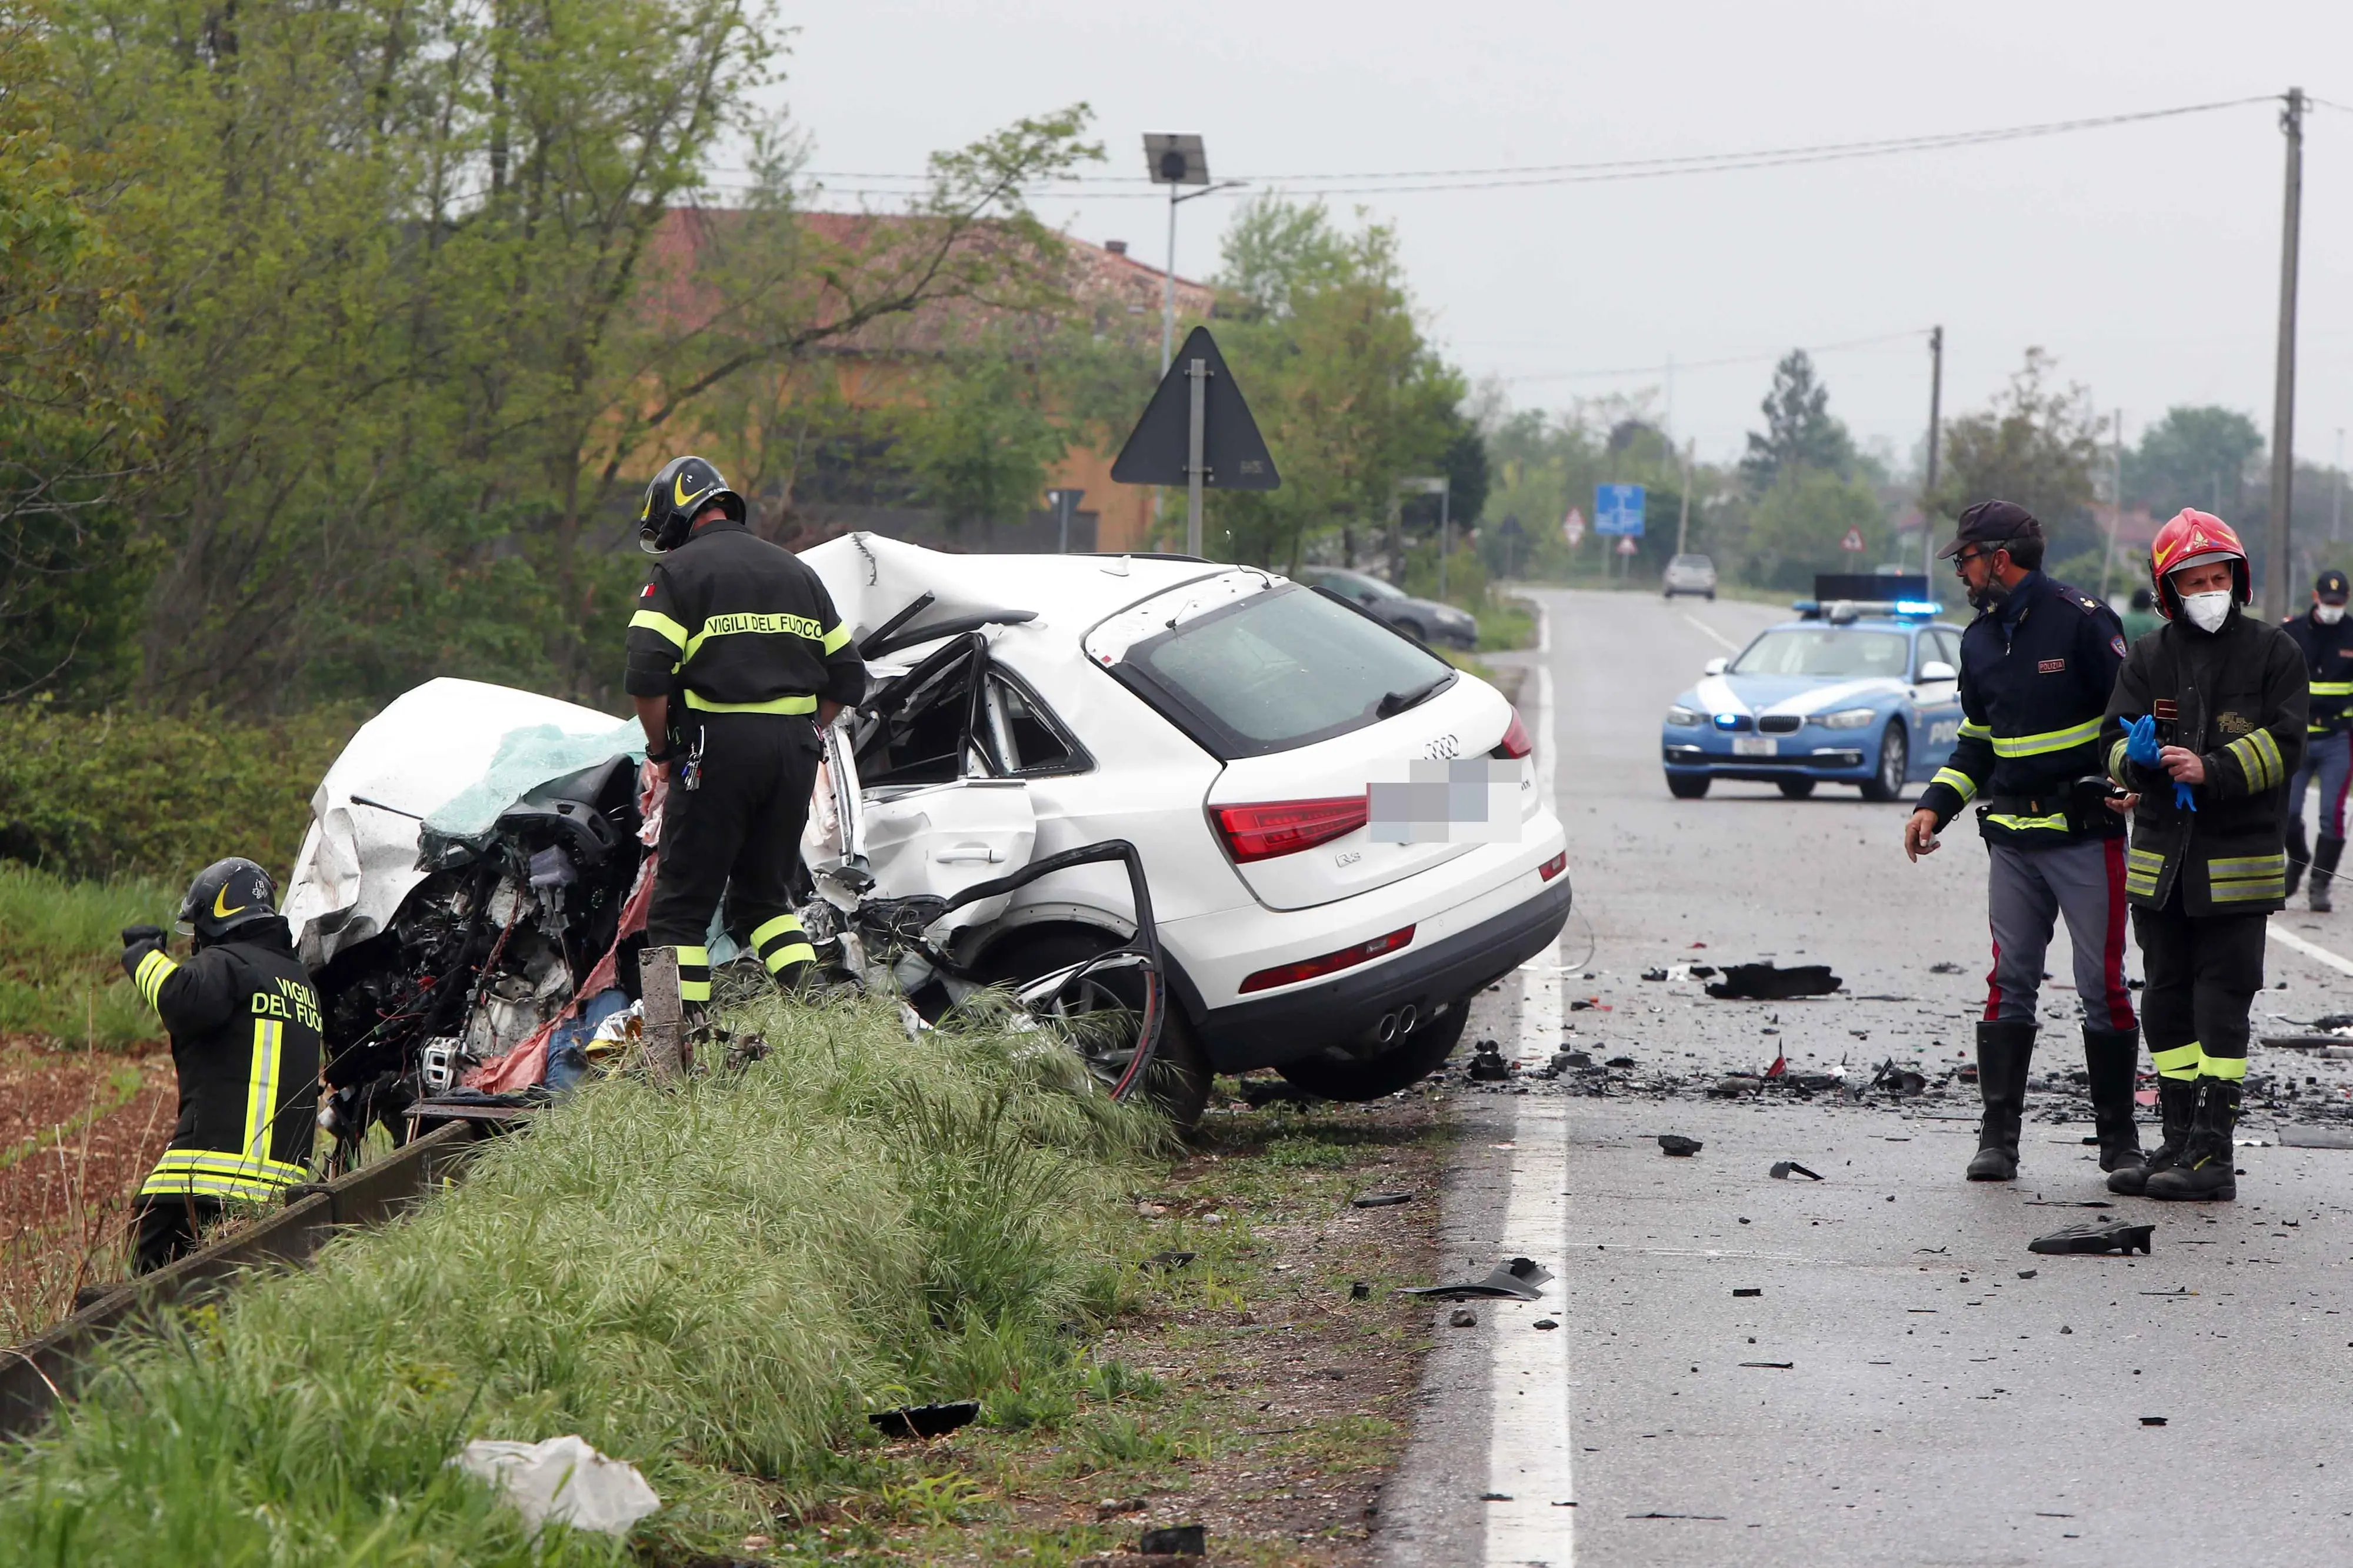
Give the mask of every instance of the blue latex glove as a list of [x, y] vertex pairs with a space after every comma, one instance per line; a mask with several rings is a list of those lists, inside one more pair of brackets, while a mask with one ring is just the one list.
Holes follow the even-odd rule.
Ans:
[[[2153, 768], [2160, 765], [2161, 749], [2156, 738], [2156, 721], [2153, 715], [2144, 715], [2126, 726], [2127, 739], [2126, 754], [2131, 761]], [[2174, 784], [2174, 803], [2177, 809], [2197, 810], [2190, 785], [2177, 780]]]

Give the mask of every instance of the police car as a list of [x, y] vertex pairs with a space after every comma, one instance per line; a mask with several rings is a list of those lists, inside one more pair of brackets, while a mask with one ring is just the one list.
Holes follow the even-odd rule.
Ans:
[[1698, 798], [1718, 779], [1771, 782], [1789, 798], [1805, 798], [1821, 783], [1858, 785], [1866, 801], [1892, 802], [1948, 759], [1962, 719], [1957, 690], [1961, 627], [1936, 620], [1942, 607], [1928, 596], [1926, 577], [1818, 576], [1815, 597], [1794, 605], [1799, 618], [1766, 629], [1735, 658], [1710, 659], [1701, 680], [1667, 710], [1662, 731], [1662, 759], [1669, 789], [1676, 798]]

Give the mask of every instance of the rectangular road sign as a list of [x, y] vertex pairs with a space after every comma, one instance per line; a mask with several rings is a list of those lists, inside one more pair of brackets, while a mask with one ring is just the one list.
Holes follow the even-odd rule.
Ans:
[[1595, 530], [1599, 534], [1637, 538], [1643, 536], [1646, 490], [1642, 485], [1605, 484], [1596, 486]]

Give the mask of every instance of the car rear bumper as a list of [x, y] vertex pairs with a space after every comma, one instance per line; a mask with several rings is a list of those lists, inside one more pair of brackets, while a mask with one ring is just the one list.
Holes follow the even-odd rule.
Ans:
[[[1277, 995], [1208, 1008], [1180, 971], [1175, 983], [1215, 1070], [1232, 1073], [1277, 1065], [1317, 1053], [1335, 1044], [1373, 1037], [1383, 1018], [1409, 1005], [1425, 1015], [1446, 1003], [1469, 996], [1551, 945], [1565, 923], [1571, 903], [1570, 878], [1565, 869], [1546, 883], [1529, 872], [1534, 889], [1515, 878], [1500, 910], [1418, 942], [1389, 959]], [[1444, 925], [1442, 918], [1420, 925]]]

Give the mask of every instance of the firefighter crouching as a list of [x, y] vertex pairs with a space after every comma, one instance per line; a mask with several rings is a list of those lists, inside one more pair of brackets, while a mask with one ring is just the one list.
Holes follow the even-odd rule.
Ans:
[[2268, 914], [2284, 907], [2289, 883], [2284, 826], [2286, 784], [2302, 761], [2307, 721], [2306, 658], [2286, 631], [2247, 616], [2253, 584], [2246, 552], [2232, 528], [2212, 515], [2186, 509], [2161, 529], [2152, 547], [2152, 584], [2167, 625], [2132, 647], [2109, 703], [2102, 738], [2109, 773], [2136, 796], [2126, 884], [2147, 976], [2142, 1012], [2158, 1084], [2164, 1142], [2142, 1168], [2113, 1173], [2109, 1190], [2166, 1199], [2234, 1199], [2233, 1138], [2246, 1068], [2252, 999], [2262, 989]]
[[[2353, 624], [2345, 617], [2349, 582], [2343, 572], [2329, 568], [2317, 575], [2310, 610], [2288, 619], [2284, 626], [2305, 658], [2310, 683], [2305, 759], [2290, 781], [2287, 801], [2288, 896], [2293, 897], [2309, 865], [2309, 908], [2329, 912], [2334, 881], [2345, 844], [2345, 812], [2349, 763], [2353, 763]], [[2305, 799], [2316, 776], [2319, 788], [2317, 842], [2308, 852], [2302, 816]]]
[[1978, 1148], [1965, 1172], [1970, 1181], [2014, 1180], [2045, 952], [2063, 913], [2071, 937], [2083, 1042], [2103, 1172], [2137, 1164], [2141, 1157], [2132, 1105], [2139, 1037], [2124, 972], [2125, 873], [2122, 816], [2105, 807], [2100, 771], [2102, 717], [2126, 648], [2117, 619], [2104, 603], [2042, 574], [2043, 538], [2038, 521], [2020, 506], [1996, 500], [1969, 507], [1942, 555], [1952, 558], [1979, 614], [1962, 635], [1958, 692], [1964, 719], [1951, 760], [1935, 774], [1905, 826], [1905, 851], [1914, 859], [1936, 848], [1936, 835], [1973, 800], [1989, 859], [1989, 910], [1993, 963], [1976, 1044], [1983, 1112]]
[[321, 1018], [317, 993], [293, 950], [289, 926], [275, 910], [269, 875], [252, 860], [229, 858], [206, 868], [193, 882], [178, 913], [177, 929], [194, 939], [192, 956], [184, 963], [169, 957], [163, 930], [147, 925], [123, 930], [123, 966], [169, 1031], [177, 1081], [178, 1113], [170, 1144], [140, 1190], [134, 1268], [142, 1275], [163, 1267], [195, 1247], [202, 1228], [219, 1217], [227, 1202], [266, 1202], [309, 1176], [321, 1061]]

